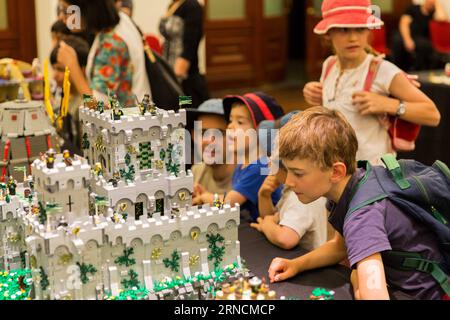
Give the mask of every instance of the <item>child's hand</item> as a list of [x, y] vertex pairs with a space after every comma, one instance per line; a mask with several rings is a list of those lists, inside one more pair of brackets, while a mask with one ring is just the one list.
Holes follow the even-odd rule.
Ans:
[[280, 220], [279, 215], [279, 213], [278, 213], [274, 215], [269, 215], [264, 217], [260, 217], [257, 219], [257, 223], [251, 223], [250, 226], [260, 232], [264, 232], [265, 228], [266, 228], [272, 225], [278, 225]]
[[362, 91], [363, 92], [358, 92], [353, 95], [353, 104], [359, 107], [359, 113], [364, 116], [369, 115], [377, 115], [391, 112], [391, 110], [396, 110], [398, 104], [398, 100], [397, 100], [382, 96], [378, 94], [370, 92]]
[[269, 175], [265, 180], [261, 187], [259, 191], [259, 196], [264, 197], [271, 197], [272, 193], [274, 193], [280, 186], [281, 185], [275, 176], [271, 175]]
[[293, 260], [289, 260], [280, 258], [275, 258], [272, 262], [269, 269], [269, 278], [271, 283], [284, 281], [295, 276], [298, 272], [298, 271]]
[[193, 203], [194, 207], [196, 205], [208, 204], [208, 203], [212, 204], [214, 200], [214, 195], [211, 193], [205, 191], [200, 195], [197, 196], [193, 198]]
[[200, 196], [207, 191], [206, 190], [201, 184], [195, 184], [194, 187], [193, 192], [193, 196], [194, 198], [198, 196]]
[[63, 41], [61, 41], [57, 56], [57, 61], [63, 65], [69, 67], [71, 70], [79, 66], [78, 60], [76, 52], [72, 47], [68, 45]]
[[310, 82], [305, 85], [303, 92], [306, 102], [311, 105], [316, 106], [322, 106], [323, 104], [322, 94], [323, 88], [322, 84], [319, 82]]

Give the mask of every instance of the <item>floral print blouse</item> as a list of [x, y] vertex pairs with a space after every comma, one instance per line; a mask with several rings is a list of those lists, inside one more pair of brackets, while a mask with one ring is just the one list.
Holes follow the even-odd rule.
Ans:
[[106, 95], [116, 95], [122, 106], [126, 107], [134, 105], [134, 95], [132, 91], [132, 85], [133, 73], [130, 54], [125, 41], [111, 30], [111, 31], [99, 34], [99, 44], [94, 59], [91, 77], [91, 89], [102, 93]]

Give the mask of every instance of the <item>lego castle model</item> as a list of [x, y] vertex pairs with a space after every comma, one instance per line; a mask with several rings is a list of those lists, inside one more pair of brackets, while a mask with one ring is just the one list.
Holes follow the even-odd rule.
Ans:
[[84, 158], [76, 156], [72, 158], [68, 153], [57, 154], [52, 150], [32, 163], [32, 177], [17, 187], [11, 178], [0, 190], [0, 270], [30, 269], [34, 283], [31, 291], [32, 299], [101, 299], [118, 296], [126, 290], [145, 290], [147, 299], [177, 299], [198, 298], [191, 288], [214, 278], [225, 271], [229, 273], [240, 268], [240, 245], [238, 240], [239, 208], [221, 204], [217, 207], [192, 207], [193, 177], [191, 171], [185, 171], [185, 135], [186, 111], [180, 108], [179, 112], [160, 110], [148, 103], [135, 108], [122, 109], [113, 103], [111, 110], [104, 110], [102, 105], [96, 103], [94, 110], [86, 106], [80, 108], [80, 120], [82, 124]]

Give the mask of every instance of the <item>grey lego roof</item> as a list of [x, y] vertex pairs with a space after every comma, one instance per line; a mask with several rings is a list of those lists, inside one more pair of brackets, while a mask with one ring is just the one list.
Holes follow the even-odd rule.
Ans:
[[50, 120], [45, 112], [43, 102], [39, 101], [27, 101], [23, 102], [19, 101], [11, 101], [0, 104], [0, 135], [3, 137], [12, 138], [16, 138], [24, 136], [39, 136], [51, 134], [51, 135], [55, 134], [55, 130], [52, 126]]

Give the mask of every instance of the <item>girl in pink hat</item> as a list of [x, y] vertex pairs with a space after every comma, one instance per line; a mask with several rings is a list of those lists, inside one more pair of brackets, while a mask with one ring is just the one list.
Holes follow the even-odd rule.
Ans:
[[314, 32], [324, 36], [330, 40], [336, 55], [328, 58], [324, 63], [320, 82], [309, 82], [304, 89], [304, 95], [307, 102], [313, 106], [322, 105], [330, 109], [335, 109], [341, 111], [356, 131], [359, 147], [357, 160], [367, 160], [378, 165], [380, 157], [385, 154], [394, 152], [386, 124], [380, 121], [381, 117], [387, 115], [393, 116], [414, 124], [430, 126], [437, 126], [440, 121], [440, 114], [434, 103], [410, 81], [403, 71], [393, 64], [370, 53], [369, 39], [370, 29], [382, 27], [383, 22], [372, 14], [371, 0], [324, 0], [322, 6], [323, 20], [315, 27]]

